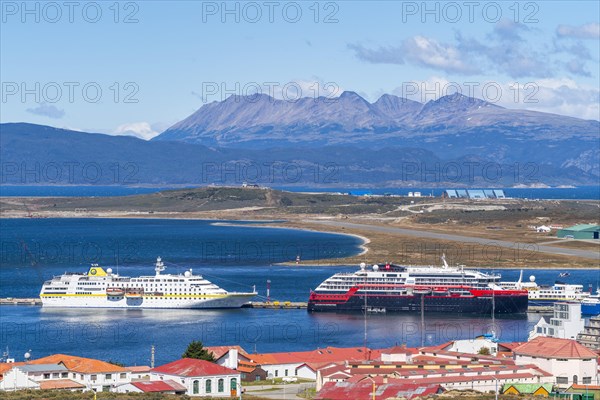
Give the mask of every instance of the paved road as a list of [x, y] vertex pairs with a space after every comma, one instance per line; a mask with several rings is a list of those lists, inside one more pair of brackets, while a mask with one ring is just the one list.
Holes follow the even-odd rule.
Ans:
[[431, 232], [419, 230], [363, 224], [326, 220], [310, 220], [310, 222], [331, 226], [367, 230], [392, 234], [411, 236], [422, 238], [427, 238], [468, 243], [474, 243], [489, 247], [496, 246], [508, 248], [525, 252], [536, 252], [577, 257], [589, 259], [600, 260], [600, 248], [597, 250], [587, 250], [563, 248], [559, 247], [526, 243], [519, 242], [517, 241], [513, 242], [480, 238], [450, 234]]

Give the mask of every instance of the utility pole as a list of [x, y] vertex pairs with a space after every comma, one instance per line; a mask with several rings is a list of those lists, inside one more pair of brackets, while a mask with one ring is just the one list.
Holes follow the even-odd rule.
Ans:
[[425, 293], [421, 294], [421, 347], [425, 347], [425, 327], [424, 308], [424, 299]]
[[151, 347], [151, 361], [150, 359], [151, 368], [154, 368], [155, 364], [155, 347], [153, 344]]

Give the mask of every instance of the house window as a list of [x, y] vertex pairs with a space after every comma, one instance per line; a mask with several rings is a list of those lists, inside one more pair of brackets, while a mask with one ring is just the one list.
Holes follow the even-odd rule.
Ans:
[[58, 373], [52, 373], [52, 377], [55, 378], [59, 378], [60, 374]]
[[77, 377], [76, 373], [72, 373], [72, 378], [75, 379], [76, 379], [76, 375]]
[[120, 375], [120, 379], [126, 379], [126, 373], [121, 373]]
[[275, 370], [275, 377], [278, 377], [278, 370]]
[[199, 382], [198, 380], [194, 380], [193, 383], [193, 394], [199, 394]]
[[579, 376], [575, 375], [573, 377], [573, 384], [578, 384], [578, 377]]
[[44, 375], [43, 373], [43, 378], [46, 379], [50, 379], [50, 375], [49, 373], [45, 373]]
[[255, 381], [260, 381], [260, 376], [258, 375], [255, 376]]
[[97, 375], [93, 374], [90, 376], [91, 381], [92, 380], [93, 381], [97, 380]]
[[218, 392], [224, 392], [224, 378], [223, 380], [222, 378], [218, 380]]
[[557, 377], [556, 379], [556, 383], [559, 384], [568, 384], [568, 378], [566, 377]]
[[68, 378], [68, 374], [67, 372], [63, 372], [62, 374], [61, 372], [61, 377], [64, 378]]
[[285, 369], [284, 374], [286, 376], [288, 376], [288, 369]]
[[592, 378], [590, 377], [583, 377], [582, 379], [582, 383], [585, 384], [591, 384], [592, 382]]
[[236, 378], [232, 378], [230, 382], [230, 391], [237, 391], [237, 380]]
[[212, 382], [211, 380], [207, 380], [205, 383], [205, 392], [207, 393], [211, 393], [212, 391]]
[[105, 392], [109, 392], [111, 387], [108, 385], [106, 386], [102, 386], [102, 391]]
[[112, 374], [106, 374], [105, 377], [106, 380], [108, 380], [112, 379]]

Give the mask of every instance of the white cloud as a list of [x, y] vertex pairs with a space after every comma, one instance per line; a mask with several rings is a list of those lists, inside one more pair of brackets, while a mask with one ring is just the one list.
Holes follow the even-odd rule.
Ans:
[[384, 47], [380, 47], [376, 49], [370, 49], [358, 44], [349, 44], [348, 47], [353, 50], [358, 58], [367, 62], [376, 63], [395, 64], [402, 65], [408, 62], [429, 68], [442, 70], [447, 72], [468, 73], [478, 72], [475, 66], [466, 62], [466, 56], [455, 46], [437, 41], [434, 39], [418, 35], [406, 39], [398, 46]]
[[559, 37], [570, 37], [584, 39], [596, 39], [600, 38], [600, 24], [596, 23], [591, 23], [579, 26], [559, 25], [556, 31]]
[[28, 112], [37, 115], [43, 116], [54, 119], [62, 119], [65, 115], [65, 111], [56, 107], [57, 106], [51, 105], [43, 102], [38, 104], [38, 106], [34, 108], [29, 108], [25, 110]]
[[406, 82], [392, 91], [396, 95], [424, 103], [458, 91], [462, 95], [478, 98], [509, 109], [525, 109], [570, 116], [583, 119], [600, 120], [600, 90], [596, 87], [581, 84], [570, 78], [550, 79], [542, 79], [531, 82], [526, 86], [522, 84], [516, 87], [512, 81], [498, 82], [493, 81], [469, 82], [456, 82], [440, 76], [433, 76], [426, 80], [411, 82]]
[[150, 123], [146, 122], [135, 122], [131, 123], [126, 123], [118, 126], [113, 133], [115, 135], [123, 135], [134, 136], [143, 139], [148, 140], [156, 136], [160, 133], [154, 130]]

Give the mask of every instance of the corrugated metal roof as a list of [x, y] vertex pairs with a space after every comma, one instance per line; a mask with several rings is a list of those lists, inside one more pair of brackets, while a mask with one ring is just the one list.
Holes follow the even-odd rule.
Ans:
[[25, 372], [59, 372], [57, 371], [63, 372], [67, 372], [68, 370], [64, 365], [52, 364], [28, 364], [17, 367], [21, 370]]
[[571, 227], [565, 228], [564, 227], [563, 231], [593, 231], [600, 230], [600, 225], [590, 224], [579, 224]]

